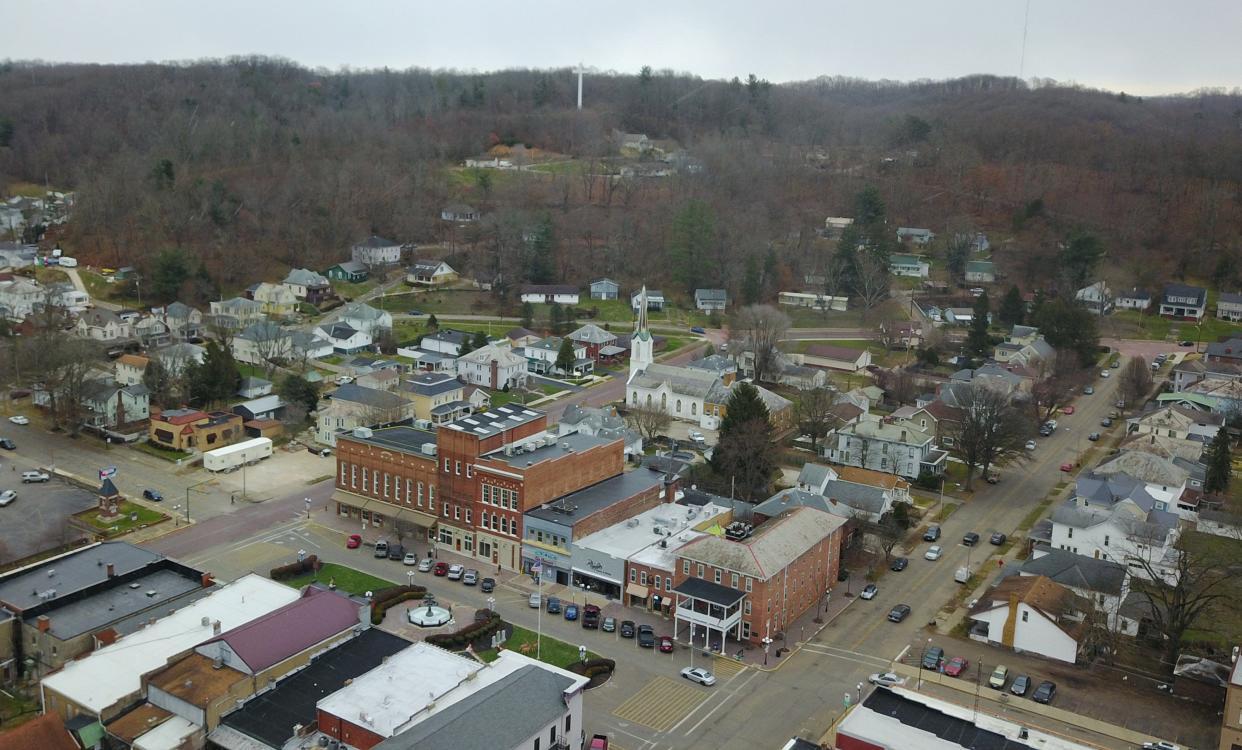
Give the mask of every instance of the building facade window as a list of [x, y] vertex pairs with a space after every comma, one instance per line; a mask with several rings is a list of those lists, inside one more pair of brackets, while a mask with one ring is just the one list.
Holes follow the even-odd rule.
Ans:
[[682, 566], [684, 575], [690, 575], [690, 562], [687, 560], [683, 560]]

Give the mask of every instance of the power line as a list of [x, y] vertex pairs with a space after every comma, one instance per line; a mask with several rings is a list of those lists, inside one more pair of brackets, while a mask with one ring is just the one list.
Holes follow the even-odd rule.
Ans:
[[1026, 0], [1024, 16], [1023, 33], [1022, 37], [1020, 61], [1019, 79], [1024, 79], [1025, 56], [1026, 52], [1027, 36], [1029, 21], [1030, 0]]

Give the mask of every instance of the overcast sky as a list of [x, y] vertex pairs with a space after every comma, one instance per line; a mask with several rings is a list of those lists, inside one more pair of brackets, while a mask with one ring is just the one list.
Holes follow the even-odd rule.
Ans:
[[634, 72], [645, 64], [717, 79], [751, 74], [779, 82], [831, 75], [904, 80], [945, 78], [977, 73], [1038, 77], [1142, 94], [1176, 93], [1206, 87], [1242, 87], [1242, 59], [1237, 42], [1242, 26], [1242, 2], [1232, 0], [1030, 0], [1025, 63], [1022, 67], [1023, 23], [1027, 0], [619, 0], [527, 0], [518, 3], [476, 0], [381, 2], [326, 0], [58, 0], [54, 3], [6, 2], [0, 55], [13, 59], [111, 63], [181, 60], [249, 54], [285, 57], [311, 67], [428, 67], [484, 71], [514, 67], [561, 67], [583, 61], [589, 68]]

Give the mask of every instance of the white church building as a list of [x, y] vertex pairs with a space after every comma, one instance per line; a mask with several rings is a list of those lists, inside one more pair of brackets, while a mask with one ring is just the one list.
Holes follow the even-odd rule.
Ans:
[[707, 429], [718, 429], [722, 404], [713, 404], [710, 396], [721, 393], [721, 378], [713, 372], [678, 366], [658, 364], [654, 362], [654, 343], [647, 322], [646, 286], [640, 292], [640, 302], [638, 306], [638, 321], [631, 342], [629, 373], [627, 384], [627, 401], [631, 406], [658, 407], [675, 419], [695, 423]]

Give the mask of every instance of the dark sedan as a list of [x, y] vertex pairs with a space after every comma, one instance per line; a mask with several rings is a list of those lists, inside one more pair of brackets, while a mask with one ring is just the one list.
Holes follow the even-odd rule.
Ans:
[[1017, 696], [1024, 696], [1030, 688], [1031, 678], [1026, 675], [1021, 675], [1014, 679], [1009, 689], [1011, 693]]
[[890, 622], [900, 623], [910, 614], [911, 609], [908, 605], [902, 604], [898, 604], [891, 609], [887, 617]]
[[634, 621], [625, 620], [621, 622], [619, 636], [625, 638], [632, 638], [635, 636], [636, 628]]
[[653, 627], [649, 625], [640, 625], [637, 634], [638, 646], [645, 648], [652, 648], [656, 645], [656, 640]]
[[493, 592], [495, 588], [495, 579], [489, 577], [487, 578], [483, 578], [480, 582], [480, 588], [482, 592], [487, 593]]
[[1041, 682], [1032, 695], [1032, 699], [1037, 702], [1043, 704], [1050, 704], [1054, 697], [1056, 692], [1056, 683], [1049, 681]]
[[899, 572], [903, 570], [908, 566], [909, 562], [908, 558], [904, 557], [896, 557], [893, 561], [890, 567], [891, 570], [895, 572]]

